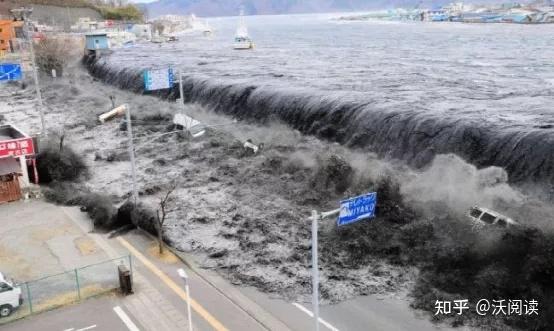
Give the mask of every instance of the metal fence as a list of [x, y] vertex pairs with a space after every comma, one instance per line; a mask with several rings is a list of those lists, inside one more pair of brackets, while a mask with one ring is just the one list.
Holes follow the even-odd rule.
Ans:
[[119, 287], [118, 265], [125, 265], [130, 271], [132, 276], [132, 262], [131, 255], [127, 255], [122, 257], [85, 266], [57, 274], [26, 282], [18, 285], [22, 292], [23, 304], [13, 311], [11, 315], [4, 318], [0, 318], [0, 325], [4, 323], [39, 312], [46, 311], [82, 300], [97, 295], [112, 291]]

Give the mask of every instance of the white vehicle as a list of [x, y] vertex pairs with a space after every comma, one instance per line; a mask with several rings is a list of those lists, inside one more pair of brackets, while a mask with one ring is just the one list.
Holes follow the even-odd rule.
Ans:
[[182, 113], [178, 113], [174, 115], [173, 123], [176, 125], [179, 125], [183, 127], [183, 129], [187, 131], [194, 138], [200, 137], [205, 134], [206, 130], [205, 126], [200, 122]]
[[517, 222], [510, 218], [500, 214], [496, 212], [482, 207], [474, 206], [469, 210], [468, 215], [471, 220], [477, 225], [485, 226], [486, 224], [491, 225], [496, 225], [502, 227], [514, 226], [519, 225]]
[[12, 311], [19, 307], [23, 302], [22, 292], [20, 287], [13, 283], [13, 281], [9, 280], [0, 272], [0, 317], [6, 317], [10, 315]]
[[239, 18], [239, 24], [235, 36], [234, 45], [234, 49], [239, 50], [252, 49], [254, 48], [254, 44], [248, 34], [248, 30], [246, 24], [244, 20], [243, 11], [241, 10]]

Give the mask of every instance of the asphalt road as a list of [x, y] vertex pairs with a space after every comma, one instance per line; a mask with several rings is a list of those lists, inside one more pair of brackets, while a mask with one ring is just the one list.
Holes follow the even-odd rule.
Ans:
[[[2, 331], [87, 331], [138, 331], [132, 327], [133, 324], [139, 330], [144, 330], [140, 323], [121, 306], [121, 299], [114, 296], [104, 296], [97, 298], [90, 299], [81, 303], [32, 316], [6, 325], [1, 326]], [[127, 317], [128, 321], [124, 321]]]
[[[186, 330], [186, 297], [183, 290], [183, 280], [178, 277], [177, 268], [183, 268], [187, 270], [193, 304], [192, 319], [195, 331], [206, 330], [279, 330], [314, 330], [311, 304], [290, 302], [274, 299], [254, 289], [234, 286], [211, 271], [202, 270], [200, 275], [177, 260], [169, 263], [157, 260], [146, 253], [152, 243], [152, 239], [134, 231], [120, 238], [110, 239], [101, 234], [88, 234], [108, 255], [116, 257], [131, 253], [134, 257], [133, 267], [139, 280], [134, 295], [125, 298], [112, 295], [86, 300], [81, 303], [39, 314], [2, 326], [2, 331], [98, 331], [135, 331]], [[408, 330], [413, 331], [443, 329], [432, 324], [426, 316], [417, 316], [404, 300], [388, 298], [379, 299], [375, 296], [367, 296], [320, 308], [320, 331]], [[71, 218], [85, 230], [88, 222], [78, 210]], [[169, 324], [168, 319], [172, 319], [175, 324]]]
[[[436, 325], [431, 322], [427, 316], [419, 314], [409, 307], [409, 303], [404, 300], [386, 297], [374, 296], [363, 296], [333, 305], [320, 305], [320, 331], [365, 331], [369, 330], [402, 331], [406, 330], [415, 331], [442, 330], [454, 330], [446, 326]], [[258, 291], [252, 288], [241, 288], [242, 292], [273, 315], [282, 321], [292, 330], [298, 331], [305, 330], [313, 330], [314, 326], [312, 305], [308, 303], [287, 302], [279, 299], [270, 298], [267, 294]]]

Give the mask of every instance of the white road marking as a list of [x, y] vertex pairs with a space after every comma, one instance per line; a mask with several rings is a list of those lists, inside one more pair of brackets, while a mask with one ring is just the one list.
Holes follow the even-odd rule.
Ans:
[[[305, 307], [297, 303], [292, 303], [293, 305], [308, 315], [313, 318], [314, 314], [309, 310]], [[340, 331], [329, 323], [324, 320], [321, 317], [317, 320], [320, 320], [318, 321], [329, 329], [333, 331]]]
[[75, 330], [76, 331], [84, 331], [96, 328], [97, 325], [93, 325], [83, 328]]
[[73, 328], [71, 328], [63, 330], [64, 331], [84, 331], [96, 328], [98, 326], [96, 325], [90, 325], [90, 326], [82, 328], [76, 330]]
[[122, 310], [120, 306], [117, 306], [113, 308], [114, 311], [127, 327], [130, 331], [140, 331], [139, 329], [133, 322], [126, 313]]

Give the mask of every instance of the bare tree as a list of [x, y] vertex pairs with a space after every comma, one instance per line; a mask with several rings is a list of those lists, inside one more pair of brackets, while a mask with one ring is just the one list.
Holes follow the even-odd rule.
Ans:
[[161, 22], [155, 22], [153, 27], [154, 31], [155, 33], [156, 31], [159, 35], [163, 35], [165, 28], [164, 24]]
[[171, 195], [173, 194], [177, 187], [178, 183], [175, 180], [169, 187], [166, 193], [160, 198], [159, 207], [156, 211], [156, 228], [158, 240], [159, 249], [159, 253], [161, 256], [164, 252], [164, 245], [162, 236], [163, 232], [163, 228], [168, 214], [173, 211], [169, 209], [169, 204], [171, 203], [172, 199]]
[[51, 75], [52, 69], [55, 69], [58, 75], [62, 77], [63, 70], [68, 66], [69, 62], [72, 62], [80, 58], [79, 45], [75, 38], [49, 38], [40, 41], [37, 45], [35, 54], [38, 67], [44, 72]]

